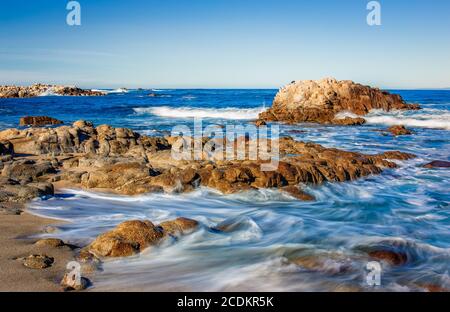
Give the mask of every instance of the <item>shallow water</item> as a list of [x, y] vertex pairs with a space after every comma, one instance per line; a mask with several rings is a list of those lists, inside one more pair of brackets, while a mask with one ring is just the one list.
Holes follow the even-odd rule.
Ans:
[[[139, 256], [106, 262], [102, 273], [95, 277], [93, 290], [188, 290], [192, 291], [237, 290], [307, 291], [358, 290], [370, 291], [377, 290], [422, 291], [421, 285], [430, 284], [450, 288], [448, 273], [450, 265], [450, 171], [445, 169], [424, 169], [420, 165], [433, 160], [450, 160], [449, 118], [450, 110], [450, 91], [399, 91], [408, 101], [422, 104], [425, 109], [417, 112], [372, 112], [368, 117], [369, 124], [361, 127], [343, 127], [312, 125], [281, 126], [282, 134], [332, 147], [373, 154], [394, 149], [416, 154], [419, 158], [399, 163], [401, 168], [388, 170], [379, 176], [373, 176], [353, 182], [304, 187], [318, 199], [314, 202], [300, 202], [274, 190], [264, 190], [224, 196], [212, 190], [202, 189], [190, 194], [176, 195], [151, 195], [128, 197], [68, 190], [53, 198], [34, 201], [30, 205], [30, 211], [37, 214], [70, 221], [59, 228], [57, 236], [76, 244], [83, 244], [124, 220], [147, 219], [157, 222], [181, 216], [201, 221], [201, 229], [176, 241], [169, 241], [162, 247], [148, 249]], [[0, 128], [15, 126], [19, 116], [48, 114], [68, 122], [80, 119], [132, 128], [142, 133], [159, 136], [178, 124], [191, 125], [193, 116], [206, 118], [205, 123], [245, 123], [247, 118], [254, 118], [265, 105], [269, 106], [276, 90], [149, 90], [112, 93], [102, 98], [41, 97], [37, 99], [0, 100]], [[396, 267], [383, 264], [382, 287], [370, 288], [366, 282], [367, 249], [388, 246], [408, 254], [406, 266]], [[387, 125], [404, 123], [416, 133], [412, 136], [394, 137], [383, 133]], [[305, 267], [294, 265], [291, 260], [312, 257], [321, 261], [321, 265]], [[233, 232], [216, 232], [213, 227], [223, 222], [235, 224]], [[149, 92], [158, 93], [162, 97], [146, 97]], [[226, 119], [216, 119], [221, 112]]]

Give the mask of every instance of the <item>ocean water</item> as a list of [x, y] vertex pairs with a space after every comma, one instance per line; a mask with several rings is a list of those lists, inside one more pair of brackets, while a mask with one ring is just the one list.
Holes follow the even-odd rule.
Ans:
[[[324, 291], [347, 290], [376, 291], [421, 291], [424, 284], [450, 288], [450, 171], [446, 169], [424, 169], [421, 165], [433, 160], [450, 160], [450, 91], [393, 90], [409, 102], [422, 104], [423, 110], [407, 112], [372, 112], [367, 116], [368, 124], [360, 127], [344, 127], [303, 124], [293, 126], [281, 125], [281, 134], [331, 147], [372, 154], [392, 150], [414, 153], [418, 158], [400, 163], [399, 169], [386, 170], [382, 175], [368, 177], [357, 181], [303, 187], [318, 199], [313, 202], [297, 201], [275, 190], [262, 190], [224, 196], [213, 190], [202, 188], [192, 193], [178, 195], [156, 194], [128, 197], [66, 189], [53, 198], [36, 200], [28, 206], [31, 213], [68, 221], [54, 235], [76, 244], [86, 244], [98, 235], [127, 219], [148, 219], [157, 222], [181, 216], [193, 218], [201, 222], [201, 228], [192, 234], [147, 250], [135, 257], [106, 261], [102, 272], [95, 276], [93, 290], [149, 290], [229, 291], [234, 290], [265, 291]], [[276, 90], [129, 90], [111, 90], [106, 97], [65, 97], [48, 95], [31, 99], [0, 99], [0, 129], [16, 127], [19, 117], [26, 115], [49, 115], [69, 123], [82, 118], [96, 123], [131, 128], [146, 135], [166, 135], [178, 124], [192, 126], [194, 117], [203, 118], [203, 124], [246, 124], [272, 103]], [[395, 267], [382, 262], [381, 287], [371, 287], [366, 283], [368, 258], [365, 251], [380, 247], [389, 248], [406, 253], [408, 257], [407, 265]], [[382, 133], [389, 125], [403, 124], [416, 132], [411, 136], [395, 137]], [[234, 224], [233, 231], [226, 233], [217, 232], [212, 228], [224, 222]], [[307, 266], [296, 266], [291, 260], [299, 258], [310, 259]], [[158, 97], [149, 97], [148, 93], [156, 93]]]

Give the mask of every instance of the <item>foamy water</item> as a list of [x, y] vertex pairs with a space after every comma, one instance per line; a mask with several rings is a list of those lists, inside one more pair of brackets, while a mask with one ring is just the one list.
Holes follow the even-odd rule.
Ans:
[[149, 114], [161, 117], [172, 118], [206, 118], [219, 119], [242, 120], [248, 120], [257, 119], [259, 114], [265, 110], [264, 108], [241, 109], [239, 108], [223, 108], [219, 109], [209, 108], [193, 108], [189, 107], [183, 108], [173, 108], [166, 106], [160, 107], [153, 107], [145, 108], [147, 107], [134, 108], [134, 111], [138, 114]]
[[407, 127], [429, 128], [434, 129], [441, 129], [450, 130], [450, 111], [446, 110], [432, 109], [427, 108], [417, 111], [395, 111], [391, 112], [375, 111], [364, 117], [368, 124], [383, 125], [391, 126], [398, 125], [403, 125]]
[[[399, 268], [383, 265], [383, 290], [420, 290], [418, 284], [432, 284], [447, 287], [446, 273], [450, 259], [449, 204], [450, 200], [446, 185], [450, 182], [450, 174], [427, 170], [418, 166], [421, 159], [404, 163], [402, 169], [390, 170], [379, 176], [353, 182], [305, 188], [318, 199], [314, 202], [301, 202], [274, 190], [262, 190], [224, 196], [213, 190], [201, 189], [192, 193], [179, 195], [155, 194], [131, 197], [67, 190], [63, 192], [64, 196], [30, 204], [30, 211], [40, 215], [63, 219], [72, 223], [61, 226], [57, 236], [76, 244], [87, 244], [97, 235], [125, 220], [136, 219], [149, 219], [156, 223], [181, 216], [196, 219], [202, 224], [199, 230], [176, 241], [167, 241], [163, 246], [148, 249], [136, 257], [107, 261], [103, 266], [104, 271], [95, 277], [93, 290], [152, 290], [221, 291], [235, 290], [274, 291], [330, 291], [345, 287], [366, 291], [374, 290], [365, 284], [365, 266], [370, 259], [364, 251], [377, 247], [392, 246], [408, 255], [408, 265]], [[293, 264], [290, 260], [306, 256], [324, 258], [325, 264], [316, 269], [306, 268]], [[226, 233], [213, 230], [216, 226], [223, 223], [234, 224], [234, 230]]]

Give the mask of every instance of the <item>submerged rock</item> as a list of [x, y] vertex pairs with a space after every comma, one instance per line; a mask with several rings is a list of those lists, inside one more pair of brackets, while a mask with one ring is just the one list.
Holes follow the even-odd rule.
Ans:
[[420, 106], [407, 104], [399, 95], [391, 94], [385, 91], [355, 83], [351, 81], [338, 81], [332, 78], [322, 79], [323, 80], [314, 81], [310, 80], [293, 82], [280, 90], [275, 97], [272, 108], [260, 114], [259, 119], [266, 121], [277, 121], [289, 123], [309, 122], [331, 124], [335, 123], [353, 125], [363, 123], [363, 119], [335, 119], [338, 113], [348, 112], [361, 116], [366, 114], [373, 109], [381, 109], [387, 111], [394, 109], [406, 110], [408, 109], [417, 110]]
[[352, 265], [351, 260], [337, 254], [312, 254], [299, 256], [289, 259], [289, 262], [301, 267], [309, 271], [329, 274], [331, 275], [344, 274], [354, 270]]
[[170, 235], [175, 236], [181, 234], [187, 234], [193, 231], [197, 228], [199, 224], [197, 221], [190, 219], [181, 217], [171, 221], [167, 221], [163, 222], [159, 225], [165, 235]]
[[393, 126], [389, 128], [388, 129], [389, 132], [395, 136], [405, 135], [409, 135], [413, 134], [413, 132], [409, 130], [404, 126], [402, 125], [398, 125], [400, 126]]
[[362, 125], [366, 123], [366, 120], [363, 118], [358, 118], [347, 117], [343, 118], [336, 118], [332, 120], [332, 123], [336, 125], [351, 126], [357, 126]]
[[406, 264], [408, 261], [408, 257], [406, 253], [398, 251], [388, 250], [373, 250], [368, 253], [369, 257], [375, 260], [385, 261], [391, 265], [396, 266], [400, 266]]
[[300, 200], [307, 201], [311, 201], [315, 200], [314, 196], [308, 194], [302, 191], [299, 187], [295, 186], [289, 186], [282, 188], [283, 189], [281, 190], [287, 193], [291, 196]]
[[426, 168], [432, 169], [433, 168], [450, 168], [450, 162], [446, 161], [445, 161], [435, 160], [437, 161], [433, 161], [423, 166]]
[[31, 126], [36, 127], [50, 125], [58, 125], [63, 124], [63, 122], [57, 119], [51, 117], [45, 116], [28, 116], [20, 118], [19, 125], [22, 126]]

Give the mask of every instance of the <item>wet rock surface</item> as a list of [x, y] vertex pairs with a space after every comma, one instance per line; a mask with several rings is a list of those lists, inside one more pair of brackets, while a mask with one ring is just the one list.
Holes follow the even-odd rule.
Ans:
[[413, 134], [413, 132], [407, 129], [405, 126], [400, 125], [398, 126], [393, 126], [389, 128], [388, 129], [388, 130], [392, 135], [397, 136], [405, 135], [409, 135]]
[[140, 252], [149, 247], [158, 245], [165, 236], [169, 235], [174, 236], [176, 235], [187, 234], [199, 226], [197, 221], [185, 218], [178, 218], [175, 220], [163, 222], [159, 226], [155, 226], [152, 222], [147, 220], [143, 221], [138, 220], [126, 221], [120, 224], [112, 230], [98, 236], [87, 248], [83, 255], [85, 257], [89, 257], [88, 254], [89, 253], [98, 257], [124, 257], [131, 256]]
[[395, 109], [404, 110], [414, 110], [419, 109], [418, 105], [407, 104], [399, 95], [391, 94], [385, 91], [355, 83], [351, 81], [338, 81], [333, 78], [329, 78], [316, 81], [309, 80], [303, 81], [295, 81], [281, 89], [277, 94], [273, 103], [272, 108], [260, 114], [259, 119], [266, 121], [276, 121], [288, 123], [310, 122], [328, 124], [351, 125], [364, 124], [363, 118], [346, 118], [342, 119], [336, 118], [336, 114], [348, 112], [360, 116], [367, 114], [371, 109], [381, 109], [387, 111]]
[[[0, 141], [5, 146], [9, 146], [9, 154], [0, 164], [0, 201], [5, 202], [22, 202], [37, 197], [53, 195], [54, 189], [53, 184], [89, 189], [110, 191], [126, 195], [133, 195], [154, 192], [163, 192], [170, 193], [189, 192], [200, 186], [204, 186], [216, 189], [226, 194], [261, 188], [278, 188], [301, 200], [314, 200], [311, 196], [302, 192], [298, 185], [303, 184], [317, 185], [327, 182], [338, 182], [351, 181], [373, 174], [380, 174], [384, 169], [398, 167], [391, 159], [406, 160], [414, 157], [414, 155], [394, 151], [376, 155], [368, 155], [324, 147], [318, 144], [296, 141], [290, 137], [284, 137], [275, 141], [265, 140], [257, 142], [245, 137], [239, 138], [232, 142], [223, 140], [204, 138], [200, 144], [204, 149], [200, 160], [173, 159], [171, 152], [183, 144], [195, 144], [190, 138], [165, 137], [150, 137], [138, 134], [129, 129], [119, 128], [103, 125], [96, 127], [91, 123], [84, 121], [77, 121], [71, 126], [62, 126], [55, 128], [8, 129], [0, 132]], [[268, 172], [261, 169], [269, 162], [261, 159], [249, 160], [248, 150], [252, 146], [258, 149], [258, 145], [279, 146], [279, 153], [275, 167]], [[246, 160], [226, 160], [226, 148], [229, 145], [246, 147]], [[223, 149], [206, 152], [207, 147], [222, 145]]]

